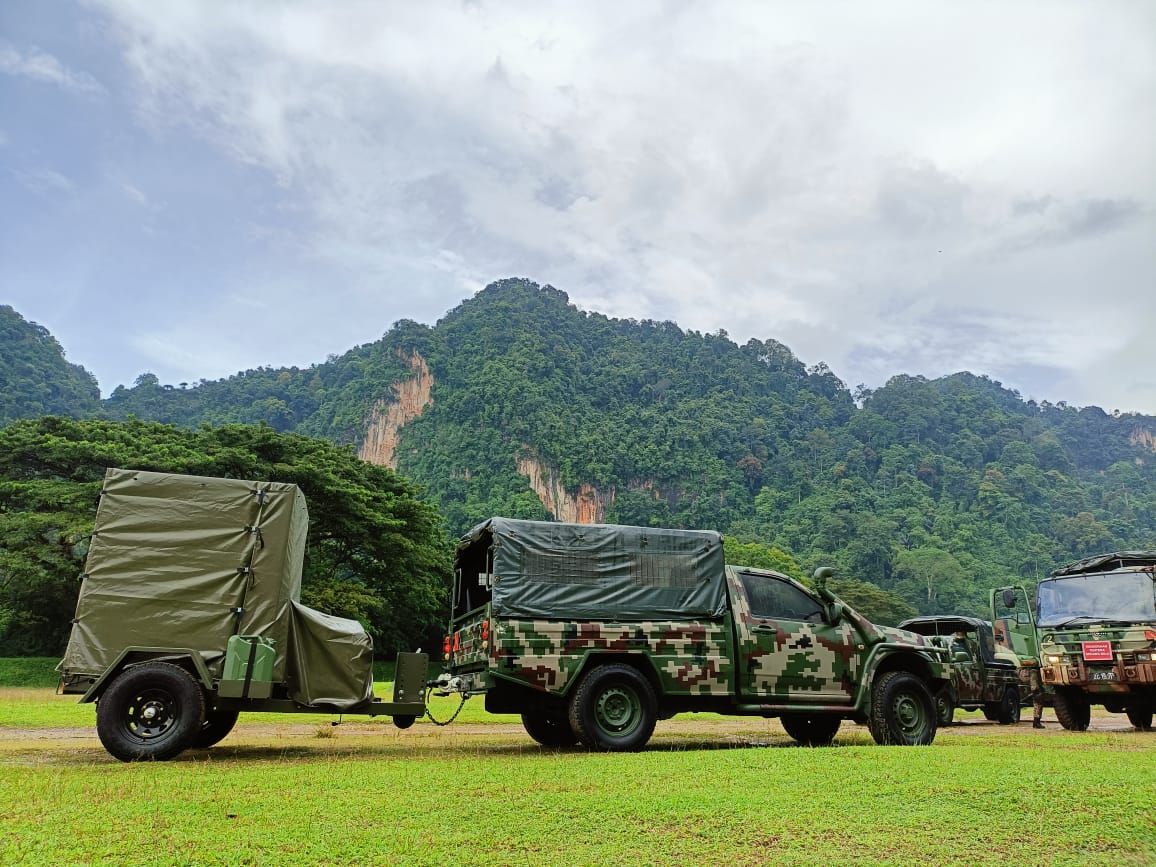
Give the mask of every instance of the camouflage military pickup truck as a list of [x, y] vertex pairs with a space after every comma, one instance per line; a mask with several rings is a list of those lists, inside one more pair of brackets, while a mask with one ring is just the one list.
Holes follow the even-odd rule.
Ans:
[[934, 695], [946, 684], [946, 652], [920, 635], [873, 625], [823, 587], [829, 570], [819, 570], [817, 593], [776, 572], [726, 565], [721, 536], [713, 532], [539, 522], [493, 518], [472, 529], [457, 545], [451, 620], [443, 649], [447, 667], [438, 684], [443, 692], [484, 695], [488, 712], [520, 714], [530, 737], [547, 746], [583, 745], [594, 750], [637, 750], [647, 743], [659, 719], [690, 711], [778, 717], [795, 741], [813, 746], [831, 742], [844, 718], [867, 724], [878, 744], [930, 744], [937, 729]]

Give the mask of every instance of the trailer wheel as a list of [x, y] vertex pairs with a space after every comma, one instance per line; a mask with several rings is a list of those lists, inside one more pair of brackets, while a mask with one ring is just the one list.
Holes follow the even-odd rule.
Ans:
[[805, 746], [827, 746], [832, 742], [840, 727], [842, 721], [840, 717], [825, 713], [808, 714], [804, 713], [786, 713], [781, 715], [780, 721], [789, 736], [799, 744]]
[[127, 668], [117, 676], [99, 700], [97, 710], [97, 733], [108, 753], [122, 761], [171, 759], [188, 747], [201, 729], [205, 716], [205, 698], [201, 687], [187, 671], [177, 665], [161, 662], [149, 662]]
[[1151, 704], [1133, 704], [1126, 707], [1126, 716], [1137, 731], [1152, 731], [1153, 709]]
[[1021, 709], [1019, 698], [1019, 691], [1017, 687], [1007, 686], [1003, 698], [999, 705], [999, 712], [997, 718], [998, 723], [1002, 725], [1012, 725], [1020, 723]]
[[570, 700], [569, 711], [570, 726], [579, 740], [589, 749], [603, 751], [635, 751], [641, 749], [651, 737], [657, 720], [657, 701], [652, 687], [645, 677], [633, 667], [622, 664], [608, 664], [594, 668], [585, 675]]
[[1090, 703], [1086, 694], [1078, 688], [1064, 687], [1056, 689], [1053, 701], [1054, 711], [1062, 727], [1070, 731], [1085, 731], [1090, 725]]
[[566, 708], [527, 711], [521, 714], [522, 723], [530, 737], [539, 744], [546, 747], [557, 748], [571, 747], [577, 744], [578, 738], [571, 726]]
[[392, 717], [392, 721], [396, 728], [403, 730], [407, 729], [414, 725], [416, 721], [416, 715], [396, 715]]
[[935, 703], [928, 689], [918, 677], [905, 671], [890, 671], [880, 676], [876, 681], [872, 691], [872, 704], [869, 728], [876, 743], [883, 745], [926, 745], [932, 743], [937, 728]]
[[215, 710], [206, 712], [205, 719], [200, 730], [193, 735], [188, 746], [194, 749], [206, 749], [215, 745], [225, 738], [235, 726], [239, 715], [237, 711], [225, 711]]

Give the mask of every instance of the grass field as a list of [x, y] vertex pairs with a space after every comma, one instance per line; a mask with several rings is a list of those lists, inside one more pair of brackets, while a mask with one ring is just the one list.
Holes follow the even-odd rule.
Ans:
[[[441, 730], [425, 721], [402, 733], [385, 721], [328, 727], [329, 717], [252, 715], [212, 751], [190, 752], [173, 762], [124, 765], [108, 757], [92, 735], [93, 709], [44, 689], [0, 689], [0, 863], [399, 863], [432, 864], [725, 863], [1150, 864], [1156, 861], [1156, 735], [1122, 731], [1073, 734], [972, 723], [942, 730], [931, 748], [880, 748], [859, 728], [849, 727], [830, 749], [795, 748], [775, 722], [699, 716], [662, 723], [650, 749], [638, 754], [606, 755], [539, 749], [506, 717], [487, 717], [473, 700], [455, 725]], [[445, 699], [434, 712], [446, 716], [457, 703]]]

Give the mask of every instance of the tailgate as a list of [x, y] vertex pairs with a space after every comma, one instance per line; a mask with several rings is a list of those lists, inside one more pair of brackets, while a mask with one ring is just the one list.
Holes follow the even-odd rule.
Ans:
[[447, 668], [454, 673], [485, 668], [490, 658], [491, 636], [490, 631], [490, 604], [486, 605], [464, 616], [453, 625], [453, 632], [445, 639], [448, 646]]

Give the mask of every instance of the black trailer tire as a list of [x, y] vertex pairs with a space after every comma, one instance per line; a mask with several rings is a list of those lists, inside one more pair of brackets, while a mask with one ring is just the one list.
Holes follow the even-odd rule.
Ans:
[[905, 671], [889, 671], [877, 678], [872, 690], [872, 703], [869, 728], [874, 739], [879, 745], [901, 745], [905, 746], [926, 745], [933, 741], [937, 729], [935, 701], [928, 689], [918, 677]]
[[583, 745], [590, 749], [600, 751], [635, 751], [641, 749], [651, 738], [657, 719], [657, 701], [651, 684], [638, 670], [628, 665], [613, 663], [592, 668], [583, 678], [571, 696], [568, 715], [571, 729]]
[[1019, 723], [1021, 714], [1019, 691], [1017, 687], [1007, 686], [1003, 698], [999, 705], [999, 710], [996, 721], [1001, 725], [1014, 725]]
[[194, 736], [200, 732], [205, 716], [205, 697], [200, 685], [185, 669], [171, 663], [149, 662], [127, 668], [116, 677], [100, 698], [97, 709], [97, 733], [108, 753], [122, 761], [171, 759], [188, 747]]
[[225, 738], [233, 729], [239, 716], [238, 711], [232, 710], [223, 711], [214, 710], [206, 712], [205, 719], [200, 730], [194, 734], [188, 745], [191, 749], [206, 749], [215, 745]]
[[401, 730], [407, 729], [413, 726], [417, 719], [415, 715], [396, 715], [392, 717], [392, 721], [395, 727]]
[[523, 712], [521, 717], [524, 728], [531, 738], [543, 747], [556, 748], [574, 747], [579, 741], [570, 724], [566, 709], [563, 705], [557, 709], [541, 709]]
[[1126, 707], [1125, 711], [1128, 719], [1137, 731], [1152, 731], [1153, 709], [1152, 704], [1133, 704]]
[[949, 686], [944, 686], [935, 694], [937, 724], [941, 727], [949, 726], [953, 724], [955, 707]]
[[1068, 687], [1055, 689], [1053, 705], [1057, 718], [1064, 729], [1071, 731], [1085, 731], [1090, 725], [1090, 703], [1086, 694], [1078, 688]]
[[780, 716], [780, 721], [789, 736], [802, 746], [827, 746], [832, 742], [840, 727], [842, 719], [832, 714], [820, 713], [813, 714], [803, 713], [785, 713]]

